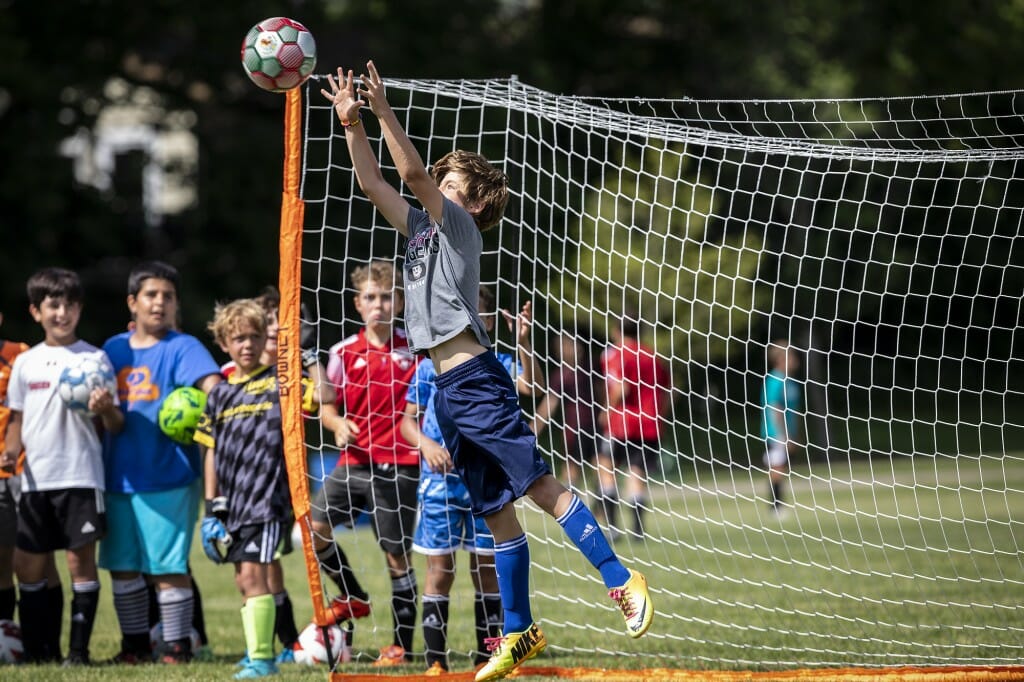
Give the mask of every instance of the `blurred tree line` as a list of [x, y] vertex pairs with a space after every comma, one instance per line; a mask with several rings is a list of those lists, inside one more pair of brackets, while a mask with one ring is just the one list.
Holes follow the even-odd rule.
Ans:
[[[8, 64], [0, 73], [0, 149], [6, 170], [0, 188], [0, 310], [6, 314], [2, 335], [34, 342], [41, 336], [25, 311], [24, 281], [35, 268], [54, 264], [78, 270], [85, 279], [88, 300], [79, 333], [96, 344], [126, 325], [125, 284], [129, 268], [141, 259], [162, 258], [182, 270], [183, 329], [201, 336], [214, 301], [252, 294], [277, 278], [277, 229], [280, 204], [283, 96], [264, 93], [248, 82], [239, 66], [239, 45], [250, 25], [267, 16], [288, 15], [305, 23], [317, 37], [320, 73], [342, 65], [359, 69], [372, 57], [386, 76], [450, 78], [518, 77], [526, 83], [556, 93], [622, 97], [735, 99], [897, 96], [1021, 88], [1023, 3], [937, 0], [926, 7], [898, 1], [796, 0], [775, 3], [656, 0], [637, 2], [542, 0], [452, 0], [448, 2], [252, 1], [243, 6], [187, 0], [85, 0], [56, 3], [0, 0], [0, 35]], [[160, 115], [138, 123], [140, 140], [98, 140], [95, 133], [102, 118], [141, 106]], [[184, 182], [185, 206], [165, 214], [143, 200], [162, 177]], [[163, 148], [182, 133], [197, 143], [194, 166]]]

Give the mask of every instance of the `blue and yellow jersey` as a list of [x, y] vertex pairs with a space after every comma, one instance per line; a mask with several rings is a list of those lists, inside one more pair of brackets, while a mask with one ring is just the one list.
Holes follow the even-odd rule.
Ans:
[[[213, 450], [219, 494], [228, 498], [229, 516], [225, 527], [234, 532], [244, 525], [286, 520], [290, 512], [290, 499], [284, 454], [278, 379], [274, 368], [264, 365], [246, 376], [237, 371], [210, 391], [203, 416], [195, 434], [196, 442]], [[303, 377], [303, 409], [310, 412], [315, 410], [313, 381]]]

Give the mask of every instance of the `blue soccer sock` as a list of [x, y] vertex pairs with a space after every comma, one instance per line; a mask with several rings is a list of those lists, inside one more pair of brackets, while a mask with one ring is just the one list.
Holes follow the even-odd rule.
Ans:
[[529, 547], [525, 533], [519, 537], [495, 545], [495, 564], [504, 616], [503, 634], [522, 632], [528, 629], [533, 622], [530, 604], [529, 582], [530, 560]]
[[629, 580], [630, 574], [617, 557], [600, 528], [592, 513], [577, 496], [573, 496], [572, 502], [566, 512], [556, 519], [569, 537], [594, 567], [598, 569], [606, 586], [610, 589], [623, 585]]

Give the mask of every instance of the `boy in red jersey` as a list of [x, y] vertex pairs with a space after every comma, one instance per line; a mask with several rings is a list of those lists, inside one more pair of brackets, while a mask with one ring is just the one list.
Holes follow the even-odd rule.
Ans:
[[615, 473], [617, 465], [628, 467], [629, 475], [626, 485], [627, 504], [633, 513], [633, 534], [638, 538], [643, 537], [643, 511], [648, 502], [647, 472], [660, 465], [661, 416], [669, 404], [670, 375], [664, 363], [657, 359], [654, 351], [639, 342], [639, 315], [627, 310], [621, 319], [614, 319], [611, 331], [612, 345], [602, 354], [601, 361], [607, 395], [607, 408], [601, 420], [610, 444], [610, 452], [601, 452], [598, 457], [599, 484], [606, 522], [613, 537], [617, 534], [617, 509], [619, 497]]
[[419, 451], [401, 436], [400, 426], [406, 403], [406, 391], [417, 366], [416, 357], [410, 352], [404, 331], [394, 327], [394, 319], [403, 309], [402, 278], [391, 262], [376, 260], [354, 270], [350, 277], [356, 293], [354, 304], [364, 323], [363, 329], [330, 348], [327, 372], [328, 379], [338, 392], [338, 415], [323, 415], [324, 425], [333, 432], [341, 452], [337, 466], [326, 479], [312, 510], [314, 545], [323, 568], [349, 600], [333, 610], [340, 620], [369, 614], [368, 596], [355, 580], [339, 547], [332, 540], [332, 528], [339, 524], [351, 527], [361, 511], [371, 515], [374, 533], [385, 556], [392, 583], [393, 644], [382, 649], [376, 666], [396, 665], [409, 660], [416, 623], [417, 584], [409, 556], [415, 523], [419, 474]]

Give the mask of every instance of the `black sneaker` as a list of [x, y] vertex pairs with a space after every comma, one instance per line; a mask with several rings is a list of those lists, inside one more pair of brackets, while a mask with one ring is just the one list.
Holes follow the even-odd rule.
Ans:
[[158, 661], [165, 664], [181, 664], [190, 662], [193, 657], [190, 639], [186, 639], [170, 642], [166, 642], [162, 650]]
[[111, 665], [136, 665], [152, 663], [152, 656], [149, 651], [143, 652], [138, 652], [124, 649], [111, 658], [106, 660], [104, 664]]
[[92, 664], [87, 653], [71, 651], [68, 655], [62, 662], [62, 667], [69, 668], [69, 667], [88, 666]]

